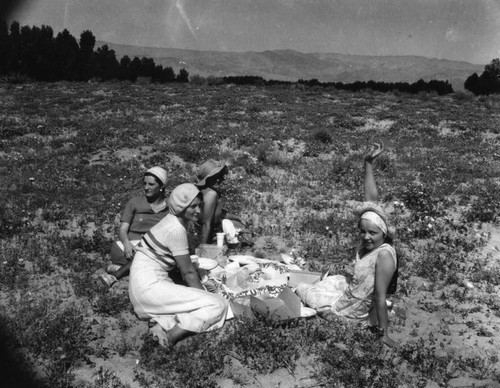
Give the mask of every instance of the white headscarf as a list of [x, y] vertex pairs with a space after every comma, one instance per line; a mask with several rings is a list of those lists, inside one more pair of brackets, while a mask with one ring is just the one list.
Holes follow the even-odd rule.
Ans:
[[191, 203], [200, 193], [199, 189], [193, 184], [189, 183], [185, 183], [178, 186], [171, 192], [169, 200], [169, 209], [170, 213], [177, 216], [178, 215], [191, 204]]
[[387, 235], [388, 228], [385, 222], [380, 215], [373, 211], [367, 211], [362, 214], [360, 218], [365, 219], [371, 222], [381, 229], [383, 233], [383, 234]]

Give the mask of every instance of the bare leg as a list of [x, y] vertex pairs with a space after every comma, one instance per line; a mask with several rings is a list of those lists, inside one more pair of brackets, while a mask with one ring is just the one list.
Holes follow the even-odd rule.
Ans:
[[174, 345], [181, 340], [187, 337], [196, 334], [192, 332], [181, 328], [177, 325], [173, 327], [173, 328], [166, 332], [168, 338], [170, 343]]
[[158, 324], [157, 324], [151, 328], [150, 332], [153, 336], [158, 338], [160, 345], [167, 347], [175, 345], [176, 343], [189, 336], [194, 334], [193, 332], [183, 329], [176, 325], [171, 330], [166, 331]]
[[130, 269], [132, 264], [132, 260], [128, 260], [127, 264], [121, 266], [120, 269], [119, 269], [112, 274], [117, 280], [129, 275]]

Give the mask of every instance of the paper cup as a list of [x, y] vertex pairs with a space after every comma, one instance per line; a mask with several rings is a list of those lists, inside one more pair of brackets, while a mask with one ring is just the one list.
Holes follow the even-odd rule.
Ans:
[[198, 265], [199, 257], [198, 255], [191, 255], [190, 258], [195, 268], [198, 269]]
[[218, 246], [222, 246], [224, 245], [224, 241], [225, 233], [217, 233], [217, 244]]

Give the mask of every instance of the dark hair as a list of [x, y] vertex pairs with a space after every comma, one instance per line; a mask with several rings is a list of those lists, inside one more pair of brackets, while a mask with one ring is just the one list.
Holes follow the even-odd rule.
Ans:
[[224, 178], [227, 173], [222, 170], [220, 170], [222, 171], [206, 179], [205, 185], [204, 188], [209, 187], [210, 187], [217, 182], [220, 178]]
[[146, 172], [144, 175], [144, 177], [149, 176], [153, 177], [158, 184], [159, 184], [161, 188], [162, 187], [164, 186], [163, 182], [155, 175], [149, 172]]

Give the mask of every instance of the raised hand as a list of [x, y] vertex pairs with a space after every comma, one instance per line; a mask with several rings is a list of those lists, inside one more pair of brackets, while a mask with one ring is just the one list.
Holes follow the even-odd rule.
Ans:
[[384, 144], [382, 143], [375, 143], [369, 148], [369, 152], [365, 155], [365, 161], [370, 163], [384, 151]]

